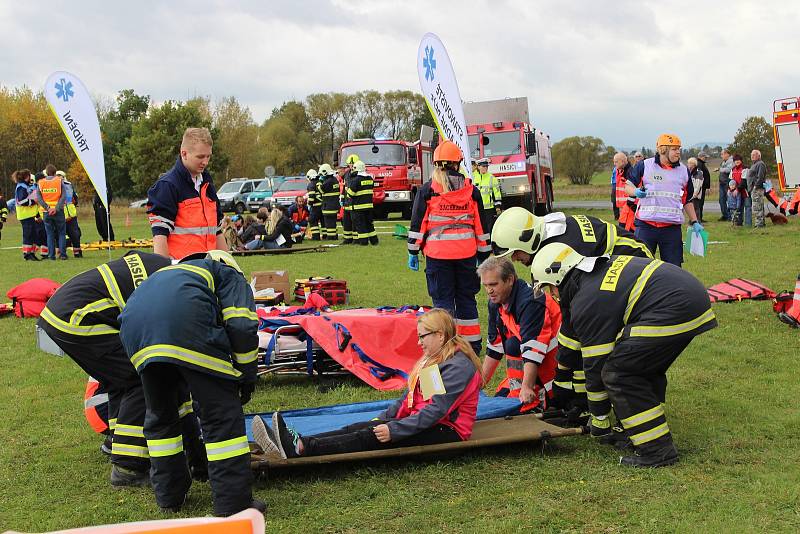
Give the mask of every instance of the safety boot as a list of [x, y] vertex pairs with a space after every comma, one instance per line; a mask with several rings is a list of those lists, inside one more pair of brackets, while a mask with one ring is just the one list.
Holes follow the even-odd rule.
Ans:
[[145, 471], [137, 471], [121, 467], [117, 465], [112, 465], [110, 480], [112, 486], [117, 488], [124, 487], [141, 487], [150, 486], [151, 483], [149, 473]]
[[654, 441], [646, 445], [637, 447], [635, 451], [632, 455], [624, 456], [620, 458], [620, 465], [641, 468], [653, 468], [671, 465], [678, 461], [678, 454], [670, 436], [665, 436]]
[[[246, 509], [252, 508], [258, 510], [262, 515], [266, 515], [267, 511], [267, 504], [259, 499], [253, 498], [249, 504]], [[214, 515], [218, 517], [228, 517], [240, 512], [244, 510], [235, 510], [237, 511], [223, 512], [214, 512]]]

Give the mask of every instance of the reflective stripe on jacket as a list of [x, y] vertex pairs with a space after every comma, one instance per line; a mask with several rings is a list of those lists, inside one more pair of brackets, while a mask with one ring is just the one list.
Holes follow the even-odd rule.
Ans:
[[[38, 206], [35, 199], [38, 193], [35, 184], [17, 183], [15, 190], [16, 207], [15, 207], [17, 219], [21, 221], [30, 218], [34, 217], [39, 213]], [[20, 203], [20, 196], [22, 196], [23, 200], [27, 200], [31, 203], [27, 205]]]
[[665, 168], [655, 162], [655, 158], [650, 158], [644, 161], [644, 172], [642, 178], [642, 184], [646, 190], [647, 196], [639, 200], [636, 217], [645, 222], [673, 224], [682, 224], [684, 220], [683, 213], [683, 199], [689, 177], [687, 169], [682, 163], [673, 168]]
[[478, 189], [480, 193], [482, 201], [482, 208], [487, 209], [502, 206], [502, 196], [499, 181], [493, 174], [489, 173], [482, 174], [477, 170], [472, 173], [473, 179], [473, 183]]

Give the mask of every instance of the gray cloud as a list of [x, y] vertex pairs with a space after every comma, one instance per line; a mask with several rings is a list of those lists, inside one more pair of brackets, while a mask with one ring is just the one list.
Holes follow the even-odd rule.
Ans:
[[438, 33], [447, 47], [457, 74], [462, 97], [469, 100], [528, 95], [536, 125], [557, 139], [572, 135], [595, 135], [616, 146], [648, 146], [661, 131], [675, 131], [687, 142], [730, 139], [745, 116], [757, 114], [769, 117], [772, 99], [796, 94], [800, 78], [792, 62], [798, 43], [796, 29], [799, 16], [783, 2], [738, 3], [677, 1], [669, 4], [655, 1], [577, 2], [470, 1], [451, 3], [412, 0], [402, 3], [375, 0], [203, 2], [191, 1], [110, 4], [96, 0], [78, 3], [0, 1], [0, 84], [38, 88], [50, 72], [61, 68], [77, 73], [94, 93], [111, 97], [120, 89], [132, 88], [159, 101], [202, 95], [216, 100], [232, 94], [250, 108], [259, 123], [284, 101], [303, 98], [313, 92], [406, 89], [419, 90], [414, 60], [420, 37], [427, 31]]

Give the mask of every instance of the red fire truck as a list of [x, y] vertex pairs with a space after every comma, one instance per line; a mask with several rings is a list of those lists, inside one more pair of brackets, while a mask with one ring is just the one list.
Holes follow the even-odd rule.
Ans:
[[773, 101], [773, 129], [780, 190], [785, 191], [800, 187], [800, 117], [800, 97], [792, 97]]
[[[355, 139], [342, 144], [339, 151], [334, 158], [336, 165], [340, 161], [346, 161], [349, 156], [355, 154], [365, 163], [367, 172], [374, 177], [375, 185], [373, 197], [374, 209], [376, 218], [384, 218], [391, 213], [401, 213], [404, 218], [410, 218], [415, 194], [424, 181], [429, 180], [432, 172], [432, 151], [431, 142], [427, 141], [410, 142], [391, 139]], [[432, 129], [424, 126], [421, 139], [433, 139]]]
[[472, 161], [486, 157], [490, 161], [489, 170], [499, 181], [503, 199], [503, 208], [521, 206], [534, 211], [537, 215], [543, 215], [552, 211], [553, 195], [552, 181], [554, 177], [549, 136], [530, 125], [527, 97], [477, 102], [464, 102], [464, 111], [469, 137]]

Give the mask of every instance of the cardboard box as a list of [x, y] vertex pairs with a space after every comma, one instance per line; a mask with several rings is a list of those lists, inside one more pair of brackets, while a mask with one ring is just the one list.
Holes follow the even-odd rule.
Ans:
[[277, 292], [282, 292], [284, 296], [291, 294], [288, 272], [285, 270], [277, 271], [261, 271], [251, 273], [251, 284], [256, 291], [268, 288], [273, 288]]

